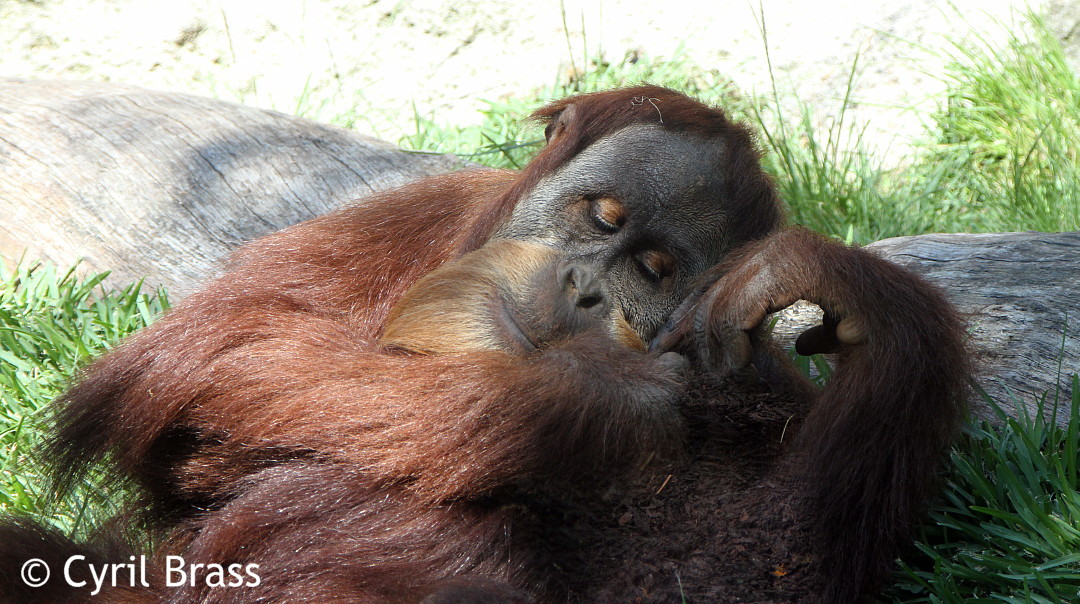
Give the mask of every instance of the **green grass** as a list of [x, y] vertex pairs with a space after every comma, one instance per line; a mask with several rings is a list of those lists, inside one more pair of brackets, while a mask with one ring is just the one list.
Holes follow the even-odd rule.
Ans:
[[47, 484], [43, 470], [31, 457], [35, 445], [40, 442], [45, 405], [60, 392], [77, 368], [124, 336], [150, 323], [168, 304], [164, 291], [152, 296], [142, 293], [138, 282], [120, 291], [106, 294], [99, 286], [106, 273], [79, 279], [72, 270], [59, 274], [51, 264], [23, 264], [9, 272], [0, 265], [0, 512], [16, 512], [46, 517], [68, 530], [78, 530], [89, 512], [92, 517], [108, 506], [109, 497], [89, 482], [68, 499], [53, 505], [44, 489]]
[[[1071, 402], [1044, 397], [1038, 408], [1049, 413], [1015, 418], [1006, 416], [992, 399], [985, 402], [998, 414], [996, 426], [984, 421], [970, 426], [953, 452], [943, 494], [931, 510], [927, 522], [921, 527], [916, 551], [904, 557], [899, 579], [887, 595], [894, 602], [1067, 602], [1080, 600], [1080, 502], [1078, 464], [1080, 457], [1080, 379], [1073, 377]], [[1058, 427], [1054, 420], [1059, 412], [1071, 414], [1067, 427]]]
[[1075, 142], [1080, 139], [1080, 79], [1066, 60], [1061, 45], [1038, 16], [1030, 15], [1028, 30], [1016, 32], [1000, 46], [980, 37], [979, 43], [957, 43], [950, 53], [945, 78], [949, 91], [913, 156], [900, 168], [886, 170], [875, 156], [865, 150], [858, 125], [844, 125], [845, 101], [840, 103], [835, 128], [824, 132], [814, 130], [811, 109], [805, 108], [793, 128], [768, 126], [792, 120], [757, 112], [754, 117], [767, 152], [766, 162], [792, 212], [795, 221], [825, 233], [862, 243], [892, 236], [939, 232], [997, 232], [1019, 230], [1063, 231], [1080, 229], [1080, 169]]
[[[949, 90], [916, 152], [901, 168], [888, 169], [863, 147], [858, 128], [839, 119], [834, 129], [817, 132], [809, 108], [796, 117], [777, 115], [778, 102], [744, 97], [721, 74], [678, 59], [660, 62], [637, 56], [614, 62], [593, 60], [575, 77], [563, 79], [527, 98], [487, 103], [482, 124], [463, 128], [440, 124], [431, 116], [414, 115], [417, 131], [400, 142], [416, 150], [460, 153], [471, 161], [499, 167], [521, 167], [541, 144], [541, 132], [521, 119], [546, 99], [643, 82], [669, 86], [729, 109], [735, 117], [749, 121], [760, 131], [766, 164], [791, 209], [794, 220], [822, 232], [856, 242], [936, 231], [1080, 230], [1080, 173], [1074, 141], [1080, 140], [1080, 82], [1042, 22], [1032, 16], [1029, 31], [1020, 32], [1004, 45], [957, 43], [946, 75]], [[1080, 582], [1080, 498], [1077, 491], [1080, 385], [1073, 381], [1074, 396], [1059, 411], [1072, 413], [1067, 427], [1060, 428], [1040, 417], [1001, 418], [1000, 425], [972, 424], [954, 450], [944, 489], [886, 598], [892, 601], [1076, 601]], [[0, 278], [0, 511], [32, 514], [74, 529], [108, 510], [109, 495], [88, 484], [68, 501], [49, 505], [42, 470], [28, 453], [40, 439], [42, 410], [81, 363], [154, 318], [167, 304], [164, 295], [146, 295], [136, 286], [108, 294], [96, 287], [101, 277], [80, 279], [47, 266], [25, 264]]]
[[1032, 229], [1048, 231], [1076, 230], [1080, 224], [1080, 165], [1077, 161], [1076, 141], [1080, 139], [1080, 80], [1067, 61], [1061, 45], [1039, 17], [1032, 15], [1030, 36], [1014, 39], [1005, 47], [995, 48], [988, 45], [956, 45], [948, 75], [953, 84], [945, 108], [934, 117], [940, 132], [928, 160], [943, 161], [959, 165], [947, 181], [952, 206], [970, 215], [973, 226], [997, 230], [1002, 225], [1021, 224]]

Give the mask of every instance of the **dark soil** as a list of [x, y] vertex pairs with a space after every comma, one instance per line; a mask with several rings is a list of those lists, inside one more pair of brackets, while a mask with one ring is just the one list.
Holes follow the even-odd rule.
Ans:
[[690, 431], [687, 459], [666, 472], [646, 473], [599, 505], [582, 506], [562, 519], [567, 541], [557, 556], [572, 599], [589, 602], [781, 602], [814, 601], [818, 583], [797, 498], [791, 459], [782, 460], [782, 441], [790, 443], [804, 410], [797, 403], [761, 388], [714, 382], [694, 389], [699, 394], [686, 402], [684, 411]]

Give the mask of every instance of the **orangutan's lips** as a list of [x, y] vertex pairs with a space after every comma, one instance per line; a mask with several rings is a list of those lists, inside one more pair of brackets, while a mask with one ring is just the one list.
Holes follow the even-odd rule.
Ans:
[[539, 346], [528, 336], [515, 319], [513, 314], [510, 309], [508, 303], [504, 300], [498, 298], [496, 312], [496, 319], [499, 321], [503, 331], [513, 342], [521, 346], [525, 352], [530, 352], [538, 350]]

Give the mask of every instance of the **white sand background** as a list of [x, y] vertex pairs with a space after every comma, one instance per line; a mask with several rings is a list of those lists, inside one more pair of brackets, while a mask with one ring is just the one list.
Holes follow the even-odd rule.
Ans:
[[[1001, 25], [1019, 21], [1025, 3], [1012, 0], [954, 0], [953, 4], [920, 0], [890, 2], [781, 0], [653, 3], [636, 0], [498, 0], [482, 2], [423, 0], [197, 0], [177, 3], [158, 0], [0, 0], [0, 76], [92, 79], [207, 95], [324, 120], [359, 110], [356, 129], [394, 142], [413, 127], [413, 109], [448, 125], [479, 122], [479, 100], [521, 95], [555, 81], [587, 53], [618, 61], [631, 51], [662, 59], [680, 54], [733, 80], [746, 93], [770, 93], [771, 85], [760, 23], [764, 21], [773, 71], [784, 99], [795, 93], [812, 107], [821, 125], [836, 117], [854, 59], [859, 56], [850, 116], [866, 126], [871, 145], [882, 153], [902, 156], [908, 142], [921, 136], [926, 114], [940, 103], [944, 59], [939, 51], [976, 31], [994, 41], [1006, 37]], [[793, 103], [782, 104], [787, 121], [799, 119]]]

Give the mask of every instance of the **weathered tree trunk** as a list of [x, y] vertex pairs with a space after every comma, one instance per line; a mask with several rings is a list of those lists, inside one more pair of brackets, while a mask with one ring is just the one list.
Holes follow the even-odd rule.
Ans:
[[91, 82], [0, 79], [0, 254], [10, 264], [20, 258], [49, 260], [66, 267], [81, 259], [83, 271], [111, 270], [110, 285], [125, 285], [146, 276], [148, 286], [165, 285], [176, 297], [190, 291], [213, 271], [236, 244], [323, 213], [372, 192], [461, 166], [453, 156], [407, 153], [387, 143], [337, 128], [277, 113], [194, 96]]
[[[1058, 411], [1059, 422], [1068, 418], [1071, 393], [1070, 376], [1080, 372], [1080, 232], [1060, 233], [1029, 232], [996, 234], [940, 234], [892, 238], [873, 243], [868, 248], [920, 274], [941, 287], [967, 318], [972, 347], [977, 351], [978, 384], [1011, 415], [1017, 416], [1022, 406], [1034, 413], [1042, 396], [1065, 403]], [[810, 304], [801, 304], [783, 313], [774, 333], [785, 343], [819, 321], [820, 311]], [[973, 407], [978, 414], [989, 418], [988, 409], [977, 396]]]

